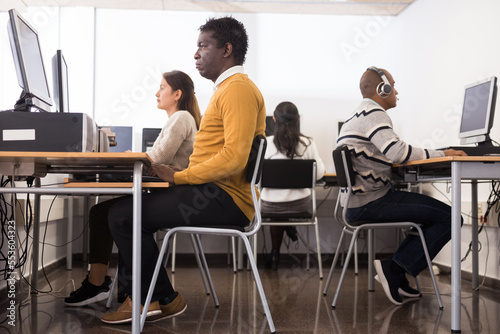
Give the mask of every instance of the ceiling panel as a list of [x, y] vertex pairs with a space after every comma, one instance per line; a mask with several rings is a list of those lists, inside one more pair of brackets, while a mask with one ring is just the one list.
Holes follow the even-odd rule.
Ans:
[[385, 0], [350, 0], [344, 1], [322, 0], [210, 0], [94, 0], [2, 0], [0, 4], [0, 11], [6, 11], [12, 8], [21, 10], [27, 6], [45, 6], [49, 5], [70, 6], [81, 6], [101, 8], [132, 9], [163, 10], [206, 11], [221, 12], [275, 13], [314, 14], [337, 15], [397, 15], [411, 4], [414, 0], [389, 1]]

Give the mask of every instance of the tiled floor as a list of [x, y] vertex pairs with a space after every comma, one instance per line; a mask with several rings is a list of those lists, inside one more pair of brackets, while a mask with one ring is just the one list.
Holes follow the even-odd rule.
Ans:
[[[263, 269], [263, 261], [259, 262], [260, 273], [276, 328], [278, 333], [450, 333], [450, 276], [445, 274], [437, 277], [445, 308], [439, 311], [428, 273], [422, 273], [420, 280], [424, 295], [420, 298], [409, 300], [401, 306], [393, 306], [385, 296], [379, 284], [374, 292], [367, 292], [367, 268], [363, 266], [359, 275], [355, 277], [353, 270], [349, 270], [336, 309], [332, 310], [331, 305], [341, 269], [336, 271], [326, 297], [322, 293], [331, 261], [325, 261], [325, 280], [319, 280], [316, 266], [307, 272], [302, 265], [293, 261], [291, 257], [284, 255], [278, 272]], [[232, 268], [225, 264], [225, 255], [208, 257], [212, 276], [220, 303], [219, 309], [214, 307], [212, 297], [205, 294], [198, 269], [191, 255], [178, 255], [176, 272], [171, 278], [177, 290], [182, 293], [188, 304], [186, 312], [178, 317], [146, 325], [143, 333], [269, 333], [269, 328], [250, 272], [243, 270], [234, 275]], [[48, 278], [55, 292], [50, 294], [42, 293], [30, 296], [17, 290], [17, 300], [26, 299], [21, 308], [16, 311], [16, 326], [12, 327], [5, 322], [0, 327], [0, 333], [72, 333], [130, 333], [130, 325], [106, 325], [99, 320], [106, 310], [104, 301], [87, 307], [73, 308], [65, 307], [62, 298], [72, 290], [71, 284], [65, 285], [73, 279], [78, 287], [86, 272], [86, 266], [82, 263], [76, 263], [72, 272], [61, 268], [49, 274]], [[500, 333], [500, 292], [484, 287], [474, 293], [470, 288], [470, 282], [462, 281], [462, 333]], [[2, 296], [0, 310], [6, 310], [6, 296]], [[45, 281], [41, 286], [44, 291], [50, 289]], [[113, 311], [117, 306], [116, 301], [112, 306]], [[5, 318], [5, 311], [0, 316]]]

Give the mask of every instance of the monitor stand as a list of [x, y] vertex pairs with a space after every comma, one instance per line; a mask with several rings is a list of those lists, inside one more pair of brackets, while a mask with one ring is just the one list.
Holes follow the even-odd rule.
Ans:
[[19, 112], [31, 112], [35, 111], [44, 112], [50, 112], [50, 105], [47, 104], [29, 93], [25, 93], [24, 89], [19, 98], [16, 102], [14, 106], [14, 111]]

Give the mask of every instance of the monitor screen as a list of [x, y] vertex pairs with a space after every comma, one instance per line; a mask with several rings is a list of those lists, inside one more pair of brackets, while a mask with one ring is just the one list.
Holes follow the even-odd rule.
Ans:
[[116, 134], [115, 140], [116, 142], [116, 146], [110, 146], [110, 152], [124, 152], [133, 150], [133, 128], [130, 126], [110, 126], [110, 131]]
[[274, 135], [274, 121], [273, 116], [266, 116], [266, 127], [265, 131], [266, 137], [268, 137]]
[[493, 123], [496, 100], [497, 89], [496, 85], [497, 77], [491, 77], [469, 85], [465, 87], [465, 91], [459, 137], [462, 141], [462, 144], [489, 142], [489, 133]]
[[162, 128], [143, 128], [142, 135], [143, 135], [142, 148], [142, 152], [146, 152], [152, 148], [154, 144], [154, 143], [161, 132]]
[[68, 78], [68, 67], [62, 52], [61, 50], [57, 50], [56, 54], [52, 57], [53, 83], [53, 94], [57, 112], [69, 112], [69, 101]]
[[52, 104], [42, 56], [37, 32], [14, 8], [9, 11], [8, 33], [19, 85], [23, 88], [23, 92], [15, 107], [16, 110], [31, 111], [32, 107], [36, 108], [40, 111], [49, 111]]

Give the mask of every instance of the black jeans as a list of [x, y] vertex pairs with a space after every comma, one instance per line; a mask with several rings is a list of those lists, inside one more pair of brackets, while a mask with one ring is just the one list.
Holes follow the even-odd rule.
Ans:
[[[169, 188], [157, 190], [142, 196], [142, 266], [141, 303], [144, 304], [159, 253], [153, 234], [160, 228], [171, 228], [179, 226], [211, 226], [236, 226], [243, 227], [249, 224], [249, 220], [226, 192], [213, 183], [198, 185], [180, 185]], [[108, 220], [110, 231], [118, 247], [120, 255], [120, 264], [124, 265], [120, 272], [120, 283], [124, 285], [125, 290], [131, 297], [132, 293], [132, 242], [133, 220], [132, 197], [128, 196], [117, 202], [109, 209]], [[151, 301], [161, 300], [171, 295], [174, 291], [166, 272], [165, 268], [161, 268]]]

